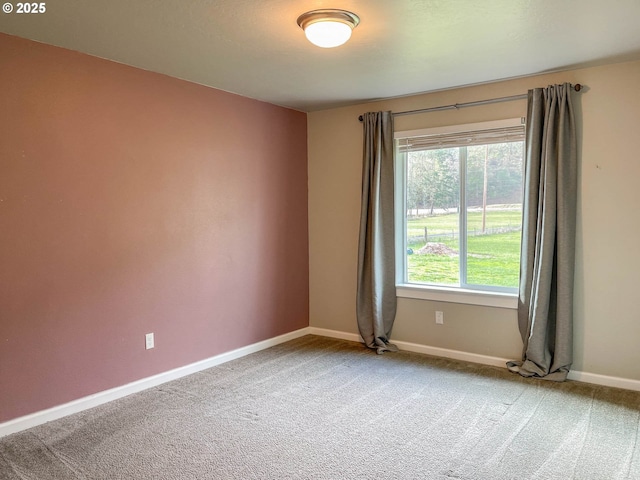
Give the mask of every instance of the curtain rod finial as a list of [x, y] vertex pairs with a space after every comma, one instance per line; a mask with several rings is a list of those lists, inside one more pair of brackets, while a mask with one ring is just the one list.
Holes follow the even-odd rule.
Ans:
[[578, 83], [579, 84], [575, 84], [574, 89], [578, 92], [582, 89], [582, 85]]
[[358, 118], [358, 119], [361, 123], [363, 120], [363, 115], [360, 115]]

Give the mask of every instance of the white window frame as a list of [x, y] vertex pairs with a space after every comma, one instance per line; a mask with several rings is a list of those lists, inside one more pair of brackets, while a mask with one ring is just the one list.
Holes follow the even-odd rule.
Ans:
[[[396, 155], [394, 164], [395, 176], [395, 231], [396, 275], [396, 297], [418, 299], [512, 309], [516, 309], [518, 304], [518, 293], [494, 291], [490, 288], [482, 289], [473, 289], [451, 286], [424, 285], [415, 283], [409, 283], [407, 277], [406, 235], [407, 231], [406, 200], [406, 155]], [[503, 120], [446, 126], [416, 130], [394, 132], [394, 140], [417, 136], [464, 132], [521, 125], [525, 122], [523, 117]]]

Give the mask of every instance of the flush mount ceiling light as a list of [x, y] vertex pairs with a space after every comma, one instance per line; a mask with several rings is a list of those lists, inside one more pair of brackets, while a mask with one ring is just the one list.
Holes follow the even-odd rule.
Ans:
[[335, 9], [321, 9], [307, 12], [299, 16], [296, 23], [303, 29], [308, 40], [315, 45], [325, 48], [330, 48], [339, 46], [347, 42], [351, 36], [352, 30], [359, 24], [360, 20], [358, 16], [353, 13], [347, 11]]

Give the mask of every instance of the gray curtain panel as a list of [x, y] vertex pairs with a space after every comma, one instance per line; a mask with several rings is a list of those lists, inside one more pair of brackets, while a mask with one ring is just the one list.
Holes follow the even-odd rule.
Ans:
[[523, 342], [523, 361], [508, 362], [509, 369], [523, 376], [534, 376], [556, 381], [565, 381], [573, 360], [573, 292], [575, 253], [577, 180], [577, 146], [575, 120], [571, 102], [571, 85], [567, 83], [528, 91], [528, 104], [526, 134], [526, 161], [518, 316], [519, 327]]
[[397, 351], [397, 347], [389, 342], [391, 332], [396, 312], [394, 235], [394, 189], [393, 144], [393, 121], [392, 112], [370, 112], [363, 115], [364, 136], [361, 214], [358, 259], [356, 312], [359, 331], [367, 346], [381, 354], [386, 351]]

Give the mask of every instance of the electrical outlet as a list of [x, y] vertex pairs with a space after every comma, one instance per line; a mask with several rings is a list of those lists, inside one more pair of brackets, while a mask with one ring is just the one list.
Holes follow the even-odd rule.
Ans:
[[150, 349], [154, 348], [154, 333], [149, 333], [145, 335], [145, 346], [147, 350]]
[[444, 315], [442, 311], [436, 311], [435, 314], [435, 323], [438, 324], [443, 324], [444, 322]]

